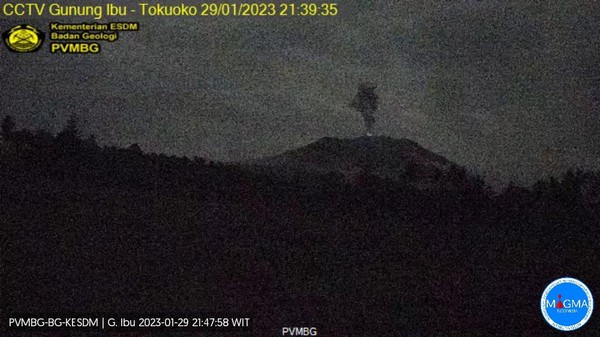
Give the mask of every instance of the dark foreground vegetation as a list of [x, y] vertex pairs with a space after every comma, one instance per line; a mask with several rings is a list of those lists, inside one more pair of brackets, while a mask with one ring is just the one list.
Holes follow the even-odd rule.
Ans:
[[[254, 318], [251, 336], [280, 336], [282, 326], [316, 326], [320, 336], [561, 336], [543, 320], [539, 307], [540, 296], [548, 283], [565, 275], [581, 279], [600, 299], [600, 215], [598, 174], [578, 172], [537, 183], [531, 190], [512, 186], [501, 195], [492, 195], [483, 184], [465, 182], [463, 186], [424, 192], [402, 183], [386, 181], [365, 173], [352, 183], [335, 174], [285, 179], [231, 165], [214, 164], [203, 160], [142, 153], [136, 145], [126, 149], [97, 146], [93, 139], [81, 140], [73, 124], [58, 135], [4, 128], [0, 153], [0, 212], [1, 258], [0, 316], [6, 317], [13, 313], [239, 313]], [[111, 334], [82, 332], [12, 333], [2, 332], [2, 336], [102, 336]], [[600, 336], [600, 315], [595, 312], [588, 324], [570, 336]], [[187, 334], [168, 332], [132, 332], [121, 336], [185, 336]], [[237, 336], [241, 334], [195, 332], [192, 336]]]

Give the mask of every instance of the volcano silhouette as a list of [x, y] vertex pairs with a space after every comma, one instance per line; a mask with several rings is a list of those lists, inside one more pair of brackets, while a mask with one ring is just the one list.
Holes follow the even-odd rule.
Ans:
[[559, 300], [557, 304], [557, 309], [561, 309], [564, 308], [563, 302], [559, 299], [562, 297], [560, 294], [558, 296]]
[[427, 189], [440, 185], [451, 169], [462, 169], [456, 164], [443, 157], [424, 148], [417, 143], [408, 139], [396, 139], [382, 136], [372, 137], [362, 137], [345, 139], [326, 137], [305, 146], [285, 152], [281, 154], [253, 161], [251, 164], [278, 170], [276, 172], [295, 173], [301, 172], [322, 173], [339, 173], [350, 179], [356, 174], [367, 171], [382, 178], [398, 181], [406, 181], [418, 187]]

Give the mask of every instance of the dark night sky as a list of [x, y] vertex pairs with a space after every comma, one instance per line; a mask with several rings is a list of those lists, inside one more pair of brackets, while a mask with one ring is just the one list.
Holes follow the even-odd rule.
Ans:
[[[12, 54], [3, 47], [0, 51], [1, 92], [0, 115], [12, 114], [21, 126], [59, 131], [70, 113], [78, 113], [85, 134], [93, 133], [101, 143], [123, 146], [138, 142], [144, 151], [193, 156], [229, 161], [275, 154], [308, 143], [325, 136], [356, 137], [363, 131], [360, 115], [348, 106], [362, 80], [377, 82], [381, 102], [376, 133], [398, 138], [406, 137], [458, 163], [477, 168], [493, 179], [523, 182], [573, 166], [600, 169], [600, 52], [598, 35], [600, 31], [600, 1], [485, 1], [463, 0], [355, 1], [345, 0], [340, 3], [340, 16], [332, 18], [139, 18], [143, 28], [137, 33], [122, 33], [118, 42], [104, 43], [101, 55], [51, 55], [47, 49], [31, 54]], [[0, 29], [4, 30], [22, 20], [0, 18]], [[51, 20], [38, 18], [29, 21], [43, 30]]]

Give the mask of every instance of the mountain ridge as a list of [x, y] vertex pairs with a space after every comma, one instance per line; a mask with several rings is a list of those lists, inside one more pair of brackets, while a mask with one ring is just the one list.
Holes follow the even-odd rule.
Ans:
[[443, 178], [447, 176], [453, 169], [464, 170], [463, 168], [444, 157], [422, 147], [418, 143], [406, 138], [397, 139], [385, 136], [365, 136], [354, 138], [344, 138], [324, 137], [307, 145], [272, 156], [254, 160], [250, 164], [254, 166], [276, 169], [281, 173], [307, 172], [327, 174], [332, 172], [341, 174], [351, 181], [356, 175], [366, 172], [373, 174], [385, 179], [408, 182], [421, 188], [430, 188], [442, 183]]

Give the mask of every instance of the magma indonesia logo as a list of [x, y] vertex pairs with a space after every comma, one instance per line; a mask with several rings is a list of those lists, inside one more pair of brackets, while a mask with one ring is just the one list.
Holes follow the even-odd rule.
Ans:
[[36, 52], [41, 46], [44, 39], [44, 34], [33, 26], [23, 24], [14, 27], [11, 29], [3, 33], [2, 37], [6, 45], [11, 51], [22, 53]]
[[570, 331], [575, 330], [581, 327], [590, 319], [593, 309], [593, 298], [591, 293], [585, 284], [576, 279], [570, 278], [560, 278], [549, 284], [543, 293], [541, 300], [541, 310], [545, 319], [550, 325], [559, 330], [566, 331]]

